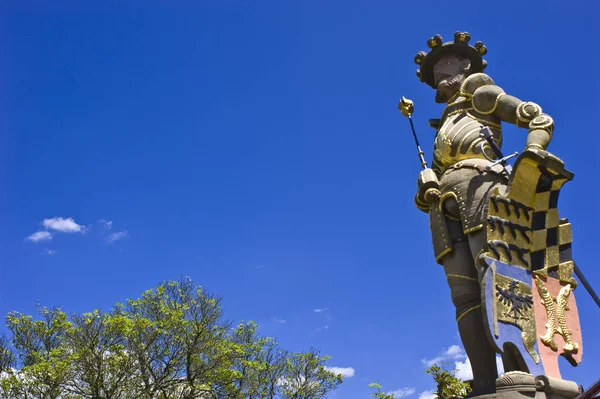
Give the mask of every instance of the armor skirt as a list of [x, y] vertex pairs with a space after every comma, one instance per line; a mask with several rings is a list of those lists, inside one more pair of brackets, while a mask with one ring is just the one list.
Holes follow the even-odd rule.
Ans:
[[[440, 190], [442, 194], [439, 203], [432, 204], [430, 210], [430, 223], [433, 244], [436, 260], [440, 265], [444, 256], [452, 251], [452, 241], [448, 229], [448, 219], [461, 221], [463, 232], [467, 235], [481, 230], [485, 225], [488, 214], [489, 199], [497, 189], [501, 194], [506, 190], [508, 179], [501, 166], [497, 165], [487, 172], [484, 168], [491, 163], [485, 160], [476, 159], [459, 162], [446, 170], [440, 180]], [[444, 204], [449, 198], [453, 198], [458, 206], [457, 212], [449, 212]]]

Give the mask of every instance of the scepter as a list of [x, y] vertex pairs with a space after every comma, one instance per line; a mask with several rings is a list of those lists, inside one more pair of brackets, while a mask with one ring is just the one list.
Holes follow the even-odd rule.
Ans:
[[421, 148], [419, 142], [414, 126], [412, 119], [412, 115], [414, 111], [414, 104], [411, 100], [407, 99], [403, 96], [398, 105], [399, 109], [404, 116], [408, 118], [413, 136], [417, 149], [420, 162], [423, 169], [428, 169], [427, 163], [424, 157], [424, 153]]
[[418, 140], [412, 119], [412, 115], [414, 111], [414, 103], [410, 100], [403, 97], [402, 98], [397, 106], [404, 116], [408, 118], [413, 136], [417, 149], [419, 159], [423, 170], [419, 175], [417, 183], [420, 192], [424, 192], [424, 199], [431, 203], [439, 200], [441, 194], [439, 190], [439, 182], [435, 172], [430, 168], [428, 166]]

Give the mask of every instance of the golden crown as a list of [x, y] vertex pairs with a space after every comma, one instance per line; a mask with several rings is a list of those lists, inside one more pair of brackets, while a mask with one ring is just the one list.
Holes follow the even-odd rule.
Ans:
[[417, 76], [419, 80], [426, 83], [435, 89], [435, 84], [433, 72], [433, 68], [437, 61], [445, 56], [454, 55], [464, 58], [469, 59], [471, 63], [470, 72], [473, 73], [482, 72], [488, 64], [482, 57], [487, 54], [487, 48], [481, 41], [477, 41], [473, 47], [468, 44], [471, 38], [469, 33], [457, 31], [454, 35], [454, 41], [443, 43], [442, 36], [438, 34], [432, 37], [427, 40], [427, 46], [432, 50], [428, 53], [423, 51], [418, 52], [415, 56], [414, 62], [421, 67], [417, 71]]

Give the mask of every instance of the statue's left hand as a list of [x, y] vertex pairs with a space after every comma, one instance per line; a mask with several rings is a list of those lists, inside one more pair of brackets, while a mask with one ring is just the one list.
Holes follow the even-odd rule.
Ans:
[[538, 146], [528, 146], [527, 148], [526, 146], [524, 153], [529, 152], [533, 153], [540, 157], [544, 159], [549, 160], [560, 163], [562, 165], [564, 165], [564, 162], [559, 158], [553, 154], [545, 150]]

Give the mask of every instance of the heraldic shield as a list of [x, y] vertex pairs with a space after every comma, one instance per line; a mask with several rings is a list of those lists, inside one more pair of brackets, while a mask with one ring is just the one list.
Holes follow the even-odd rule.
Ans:
[[558, 356], [563, 355], [574, 367], [582, 361], [582, 339], [577, 309], [573, 292], [577, 284], [572, 275], [575, 265], [571, 256], [571, 226], [566, 219], [559, 218], [557, 206], [559, 193], [564, 184], [573, 178], [573, 174], [565, 169], [562, 161], [545, 151], [526, 151], [516, 160], [507, 191], [503, 193], [496, 189], [490, 198], [487, 222], [487, 250], [482, 257], [487, 266], [482, 282], [482, 295], [489, 338], [499, 352], [520, 370], [536, 375], [542, 374], [560, 378]]

